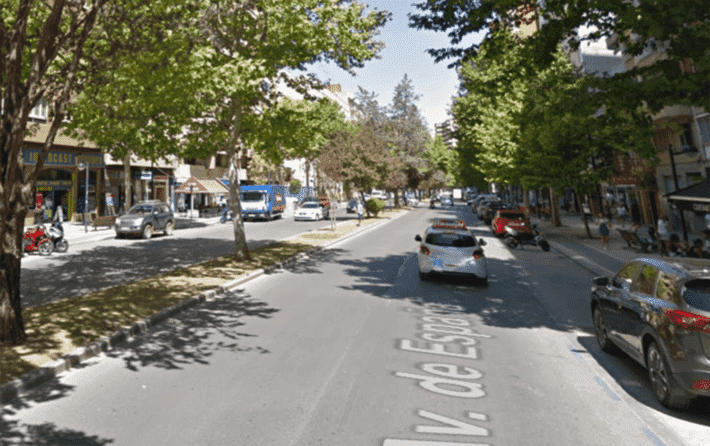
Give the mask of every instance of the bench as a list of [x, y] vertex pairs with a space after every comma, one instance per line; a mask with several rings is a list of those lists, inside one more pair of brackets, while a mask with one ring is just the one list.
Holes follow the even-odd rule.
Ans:
[[115, 216], [103, 216], [97, 217], [92, 221], [92, 225], [94, 228], [94, 230], [97, 230], [99, 226], [104, 226], [109, 227], [109, 228], [115, 224], [115, 219], [116, 221], [117, 216], [113, 215]]
[[639, 248], [646, 253], [650, 252], [649, 248], [655, 247], [655, 244], [651, 244], [641, 241], [635, 233], [625, 230], [617, 228], [617, 230], [630, 248], [635, 247]]

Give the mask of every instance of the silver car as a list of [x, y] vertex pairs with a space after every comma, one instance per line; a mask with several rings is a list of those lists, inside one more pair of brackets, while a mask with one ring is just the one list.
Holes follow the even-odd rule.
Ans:
[[173, 234], [175, 224], [174, 215], [170, 207], [165, 203], [157, 201], [145, 201], [137, 204], [130, 209], [127, 213], [120, 216], [116, 219], [114, 227], [117, 239], [122, 237], [131, 235], [140, 236], [145, 239], [151, 238], [155, 231], [163, 231], [165, 235], [169, 236]]
[[478, 280], [483, 286], [487, 285], [488, 279], [486, 259], [482, 248], [486, 243], [483, 239], [477, 240], [468, 229], [463, 220], [449, 219], [437, 219], [432, 226], [426, 230], [423, 239], [419, 234], [414, 239], [421, 243], [418, 252], [419, 275], [423, 280], [435, 274], [472, 277]]

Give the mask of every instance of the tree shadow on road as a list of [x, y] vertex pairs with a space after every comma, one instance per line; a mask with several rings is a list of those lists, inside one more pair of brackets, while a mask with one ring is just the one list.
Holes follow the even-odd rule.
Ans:
[[[236, 353], [270, 353], [267, 349], [252, 345], [245, 345], [241, 342], [255, 336], [244, 329], [244, 325], [253, 317], [269, 319], [280, 310], [268, 306], [266, 302], [256, 300], [240, 291], [235, 291], [205, 302], [191, 309], [180, 313], [153, 328], [148, 332], [130, 340], [119, 348], [109, 351], [108, 356], [122, 358], [129, 370], [137, 371], [141, 368], [152, 367], [167, 369], [179, 369], [190, 363], [209, 364], [209, 359], [217, 349]], [[225, 342], [222, 338], [230, 340]]]
[[3, 446], [19, 446], [66, 445], [99, 446], [113, 443], [112, 439], [103, 439], [96, 435], [89, 435], [83, 432], [70, 429], [57, 428], [53, 423], [31, 424], [26, 424], [15, 421], [6, 420], [5, 416], [12, 415], [12, 410], [2, 409], [2, 415], [0, 418], [0, 444]]

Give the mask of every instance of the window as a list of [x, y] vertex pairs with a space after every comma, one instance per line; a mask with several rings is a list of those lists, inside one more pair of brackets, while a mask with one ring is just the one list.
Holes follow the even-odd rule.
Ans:
[[704, 279], [700, 279], [685, 283], [685, 291], [682, 298], [690, 305], [695, 308], [704, 311], [710, 311], [710, 280]]
[[686, 123], [682, 125], [682, 132], [680, 136], [681, 149], [685, 149], [693, 146], [693, 141], [691, 128], [690, 123]]
[[658, 270], [652, 266], [648, 265], [642, 265], [641, 269], [636, 285], [636, 290], [641, 293], [653, 295], [656, 285], [656, 280], [658, 276]]
[[710, 116], [704, 116], [697, 119], [701, 141], [701, 145], [704, 147], [706, 146], [710, 146]]
[[461, 234], [435, 233], [427, 235], [425, 243], [432, 245], [463, 248], [476, 246], [475, 240], [472, 236]]
[[632, 281], [637, 274], [641, 266], [637, 263], [631, 263], [622, 268], [622, 270], [614, 277], [613, 282], [614, 287], [618, 288], [622, 288], [622, 285], [628, 284], [629, 290], [632, 291], [636, 288], [632, 286]]
[[30, 111], [29, 118], [36, 121], [43, 121], [43, 122], [47, 120], [48, 110], [48, 104], [45, 99], [41, 99], [37, 105]]
[[680, 291], [678, 286], [677, 277], [669, 273], [661, 272], [659, 276], [658, 284], [656, 292], [656, 297], [664, 301], [672, 303], [676, 303], [680, 295]]

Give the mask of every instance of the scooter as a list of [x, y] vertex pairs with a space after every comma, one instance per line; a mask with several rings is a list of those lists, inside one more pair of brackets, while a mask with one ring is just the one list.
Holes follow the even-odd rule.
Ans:
[[539, 246], [542, 250], [546, 252], [550, 250], [550, 244], [542, 236], [535, 223], [530, 226], [525, 224], [517, 225], [508, 225], [504, 227], [505, 232], [504, 239], [505, 244], [510, 248], [513, 249], [520, 245], [522, 250], [523, 246], [527, 244], [530, 245]]
[[68, 241], [64, 237], [64, 231], [61, 222], [56, 221], [48, 230], [48, 235], [54, 244], [54, 248], [57, 252], [62, 253], [67, 252], [69, 245]]
[[435, 209], [435, 203], [432, 199], [430, 202], [430, 204], [429, 208], [431, 209]]
[[222, 215], [220, 219], [220, 223], [224, 223], [228, 221], [233, 221], [233, 213], [231, 209], [225, 208], [222, 213]]

